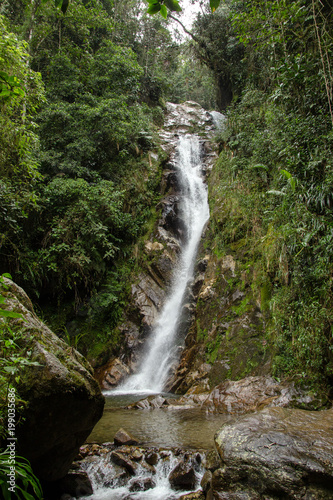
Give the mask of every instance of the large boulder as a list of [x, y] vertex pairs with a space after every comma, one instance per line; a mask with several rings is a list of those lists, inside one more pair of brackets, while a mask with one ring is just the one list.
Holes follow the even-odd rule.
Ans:
[[10, 325], [13, 331], [19, 332], [19, 344], [23, 351], [31, 351], [30, 360], [37, 365], [26, 366], [16, 386], [18, 396], [26, 402], [17, 419], [16, 435], [17, 439], [17, 452], [30, 460], [34, 471], [39, 478], [46, 481], [54, 481], [65, 476], [80, 448], [102, 415], [104, 404], [104, 398], [93, 376], [92, 368], [82, 355], [57, 337], [35, 314], [30, 300], [24, 291], [10, 280], [5, 280], [5, 289], [1, 291], [6, 300], [5, 309], [21, 314], [24, 319], [10, 319]]
[[222, 464], [221, 468], [213, 472], [212, 485], [215, 492], [242, 491], [254, 492], [252, 498], [333, 499], [333, 409], [318, 412], [283, 408], [268, 408], [262, 411], [228, 421], [216, 434], [215, 442]]

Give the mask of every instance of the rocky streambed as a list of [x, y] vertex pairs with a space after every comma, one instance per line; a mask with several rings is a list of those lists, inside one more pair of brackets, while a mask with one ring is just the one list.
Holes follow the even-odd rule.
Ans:
[[[127, 427], [132, 419], [135, 423], [131, 434], [123, 430], [103, 435], [109, 441], [102, 444], [91, 442], [82, 447], [71, 471], [65, 479], [66, 495], [61, 496], [63, 500], [87, 496], [92, 499], [147, 500], [199, 499], [250, 500], [302, 499], [317, 500], [333, 499], [333, 409], [315, 411], [298, 407], [311, 408], [318, 404], [316, 398], [303, 392], [292, 383], [279, 383], [268, 377], [251, 377], [237, 382], [228, 381], [212, 390], [209, 394], [188, 394], [178, 399], [166, 394], [150, 396], [122, 407], [111, 409], [106, 401], [105, 415], [90, 437], [92, 441], [98, 434], [98, 427], [109, 413], [109, 424], [114, 418], [116, 413], [122, 411], [122, 417], [116, 422]], [[137, 418], [147, 426], [142, 434], [142, 429]]]
[[[253, 500], [302, 499], [324, 500], [333, 498], [333, 410], [312, 411], [277, 407], [227, 418], [215, 434], [215, 448], [195, 450], [183, 447], [169, 447], [147, 446], [122, 429], [115, 434], [113, 441], [101, 444], [92, 443], [82, 446], [71, 471], [61, 483], [62, 500], [85, 497], [96, 500], [109, 499], [116, 500], [143, 499], [150, 500], [196, 499]], [[143, 413], [157, 411], [145, 409]]]
[[[128, 436], [125, 431], [120, 430], [116, 435], [114, 443], [94, 444], [81, 447], [79, 458], [74, 464], [74, 468], [66, 477], [68, 494], [62, 498], [70, 498], [70, 494], [78, 497], [87, 496], [94, 500], [105, 499], [115, 499], [119, 500], [132, 499], [169, 499], [186, 498], [186, 495], [199, 489], [205, 471], [206, 457], [203, 452], [178, 448], [162, 448], [123, 444], [116, 439], [117, 435]], [[130, 437], [129, 442], [133, 443], [137, 440]]]

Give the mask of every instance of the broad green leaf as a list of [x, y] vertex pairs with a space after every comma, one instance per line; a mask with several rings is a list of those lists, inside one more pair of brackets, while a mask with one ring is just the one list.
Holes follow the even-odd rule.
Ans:
[[17, 87], [13, 89], [13, 93], [21, 96], [24, 97], [25, 93], [26, 92], [22, 91], [24, 90], [18, 87]]
[[29, 493], [22, 489], [21, 487], [17, 486], [15, 487], [20, 490], [23, 498], [26, 500], [35, 500], [35, 497], [33, 496]]
[[16, 373], [18, 369], [16, 366], [6, 366], [2, 368], [4, 369], [3, 370], [7, 372], [12, 374], [12, 375]]
[[155, 4], [150, 4], [147, 10], [147, 11], [149, 14], [153, 14], [158, 13], [161, 9], [161, 4], [159, 3], [153, 3]]
[[55, 6], [56, 8], [60, 8], [62, 5], [62, 1], [64, 0], [54, 0]]
[[295, 177], [293, 177], [291, 173], [285, 170], [281, 170], [280, 172], [285, 176], [293, 191], [294, 193], [296, 186], [296, 181]]
[[6, 310], [0, 309], [0, 316], [4, 317], [15, 318], [22, 318], [22, 315], [20, 313], [16, 313], [12, 311], [8, 311]]
[[282, 169], [281, 171], [280, 169], [280, 173], [284, 175], [287, 179], [290, 179], [292, 176], [292, 174], [286, 170]]
[[169, 10], [178, 12], [182, 11], [182, 9], [177, 0], [165, 0], [164, 3], [165, 5]]
[[167, 19], [167, 9], [165, 5], [161, 5], [161, 7], [160, 12], [163, 18], [166, 19]]
[[210, 5], [212, 12], [216, 12], [215, 11], [218, 7], [220, 3], [220, 0], [210, 0]]

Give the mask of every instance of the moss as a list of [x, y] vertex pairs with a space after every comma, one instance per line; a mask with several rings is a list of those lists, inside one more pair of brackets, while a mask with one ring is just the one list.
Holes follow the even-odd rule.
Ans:
[[246, 296], [241, 302], [239, 305], [232, 306], [232, 310], [236, 316], [240, 316], [247, 312], [251, 311], [252, 308], [253, 310], [253, 306], [251, 302], [251, 298], [250, 296]]
[[268, 281], [262, 285], [260, 290], [261, 304], [261, 310], [265, 312], [268, 311], [269, 307], [269, 303], [271, 299], [272, 293], [272, 284]]

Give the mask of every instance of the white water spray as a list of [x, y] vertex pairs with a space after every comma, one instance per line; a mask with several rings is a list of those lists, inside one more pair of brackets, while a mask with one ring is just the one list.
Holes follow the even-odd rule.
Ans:
[[177, 173], [181, 190], [181, 217], [183, 221], [186, 233], [185, 242], [182, 249], [178, 264], [174, 272], [170, 294], [161, 312], [156, 325], [149, 339], [146, 353], [137, 374], [130, 377], [125, 383], [120, 386], [116, 392], [129, 393], [138, 392], [147, 393], [151, 392], [155, 393], [162, 392], [177, 351], [177, 329], [182, 310], [183, 301], [188, 283], [193, 275], [194, 262], [203, 229], [209, 217], [209, 210], [207, 192], [201, 173], [202, 168], [199, 137], [191, 135], [180, 137], [177, 149]]

